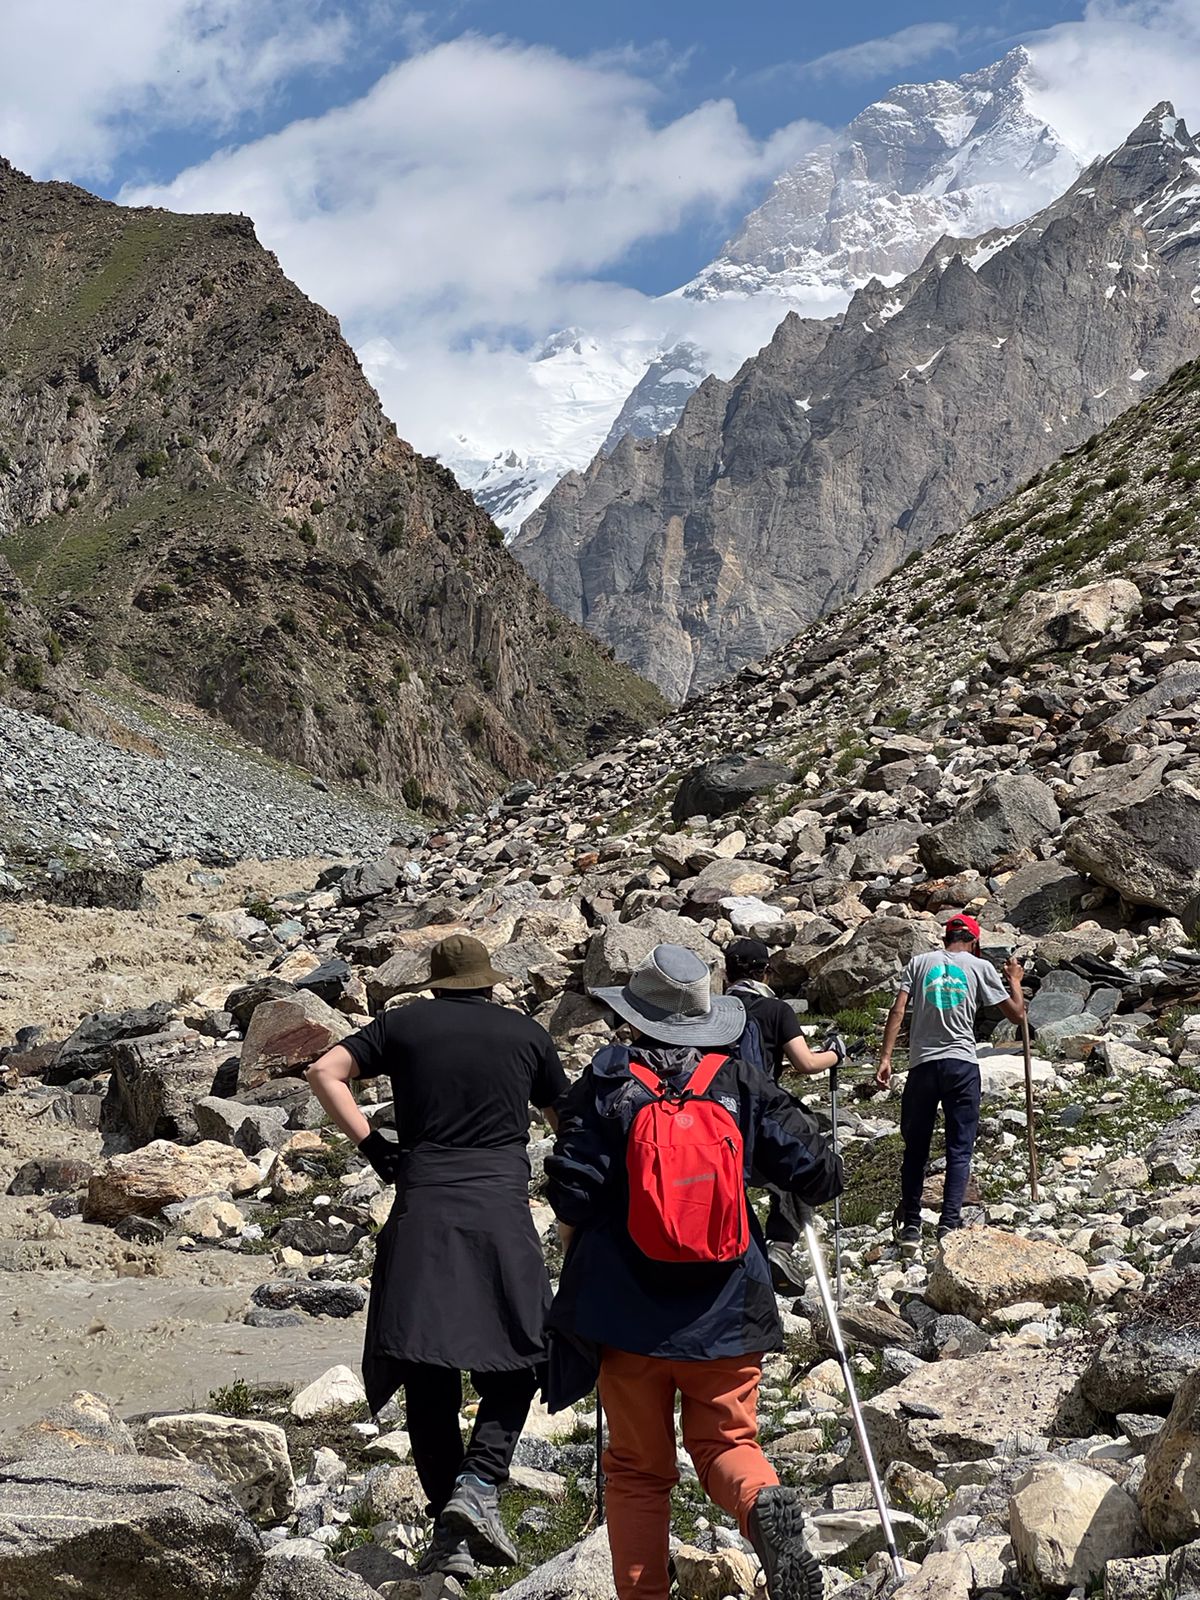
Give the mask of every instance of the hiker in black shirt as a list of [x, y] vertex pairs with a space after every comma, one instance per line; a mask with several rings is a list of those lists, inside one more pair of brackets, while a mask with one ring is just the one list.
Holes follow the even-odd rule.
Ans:
[[[766, 981], [771, 952], [763, 941], [751, 938], [739, 938], [726, 947], [726, 992], [738, 998], [760, 1033], [765, 1065], [778, 1085], [788, 1067], [806, 1077], [830, 1071], [845, 1056], [838, 1040], [835, 1047], [815, 1051], [808, 1045], [793, 1007], [776, 997]], [[794, 1252], [802, 1234], [776, 1190], [770, 1188], [768, 1214], [764, 1229], [775, 1287], [785, 1293], [803, 1285], [803, 1272]]]
[[[373, 1414], [403, 1385], [413, 1458], [435, 1522], [434, 1540], [422, 1568], [470, 1578], [475, 1563], [514, 1565], [517, 1554], [498, 1517], [498, 1496], [539, 1381], [537, 1368], [545, 1356], [544, 1320], [550, 1301], [549, 1279], [528, 1203], [529, 1104], [541, 1108], [553, 1129], [568, 1082], [551, 1038], [532, 1018], [491, 1003], [491, 986], [505, 981], [478, 940], [456, 935], [443, 940], [430, 954], [434, 997], [384, 1011], [367, 1027], [326, 1053], [306, 1074], [320, 1102], [384, 1180], [397, 1186], [394, 1207], [378, 1238], [363, 1359], [364, 1382]], [[351, 1081], [382, 1074], [391, 1077], [398, 1142], [372, 1130], [352, 1097]], [[459, 1428], [462, 1371], [469, 1371], [481, 1404], [465, 1452]]]

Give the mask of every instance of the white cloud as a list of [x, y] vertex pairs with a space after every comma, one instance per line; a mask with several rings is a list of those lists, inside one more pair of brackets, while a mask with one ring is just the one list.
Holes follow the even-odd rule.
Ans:
[[760, 142], [746, 130], [729, 100], [711, 101], [665, 123], [657, 120], [657, 83], [624, 59], [571, 60], [544, 48], [469, 36], [430, 49], [395, 66], [358, 101], [216, 156], [165, 185], [128, 190], [123, 201], [178, 209], [244, 211], [304, 290], [342, 316], [352, 339], [385, 355], [371, 363], [400, 430], [424, 448], [439, 448], [465, 427], [491, 438], [538, 401], [521, 352], [553, 330], [579, 322], [596, 332], [643, 325], [648, 344], [695, 313], [600, 280], [634, 245], [675, 232], [690, 216], [728, 216], [759, 186], [828, 132], [814, 123], [795, 123]]
[[326, 68], [343, 58], [355, 30], [346, 16], [320, 0], [134, 0], [53, 0], [52, 4], [27, 5], [19, 25], [10, 13], [0, 48], [0, 153], [35, 176], [106, 177], [120, 151], [137, 147], [157, 130], [201, 127], [229, 129], [240, 115], [257, 110], [283, 83], [301, 71]]
[[1059, 25], [1027, 41], [1042, 85], [1034, 100], [1035, 111], [1057, 128], [1079, 153], [1089, 159], [1117, 147], [1157, 101], [1170, 98], [1194, 130], [1200, 113], [1200, 0], [1090, 0], [1080, 20]]
[[907, 26], [889, 35], [875, 38], [833, 51], [794, 66], [795, 75], [802, 77], [865, 80], [902, 72], [911, 66], [954, 47], [959, 42], [960, 30], [956, 25], [948, 23], [919, 23]]

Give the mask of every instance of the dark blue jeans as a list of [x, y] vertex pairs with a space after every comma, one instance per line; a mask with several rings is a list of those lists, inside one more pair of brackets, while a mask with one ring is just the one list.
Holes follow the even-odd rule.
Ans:
[[901, 1103], [901, 1131], [905, 1145], [901, 1179], [903, 1224], [919, 1224], [924, 1177], [939, 1106], [944, 1109], [946, 1128], [946, 1171], [941, 1220], [944, 1225], [960, 1227], [963, 1198], [968, 1180], [980, 1113], [980, 1074], [977, 1062], [960, 1059], [930, 1060], [909, 1069]]

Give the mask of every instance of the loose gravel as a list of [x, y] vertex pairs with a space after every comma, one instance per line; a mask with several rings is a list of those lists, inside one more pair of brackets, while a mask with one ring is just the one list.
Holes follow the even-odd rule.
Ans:
[[396, 836], [414, 832], [400, 811], [376, 806], [345, 793], [324, 792], [296, 774], [246, 749], [215, 741], [198, 723], [165, 717], [152, 723], [123, 706], [119, 716], [137, 743], [145, 743], [162, 754], [135, 753], [61, 727], [35, 715], [0, 706], [0, 835], [10, 853], [42, 856], [65, 850], [113, 859], [138, 868], [189, 857], [214, 866], [242, 860], [376, 855]]

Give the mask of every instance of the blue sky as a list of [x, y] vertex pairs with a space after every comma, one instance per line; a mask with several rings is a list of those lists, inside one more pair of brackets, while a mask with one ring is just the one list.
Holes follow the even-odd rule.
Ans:
[[[395, 64], [429, 46], [470, 33], [547, 46], [568, 58], [621, 57], [640, 59], [659, 87], [656, 115], [665, 122], [706, 101], [730, 98], [743, 125], [759, 140], [801, 117], [836, 129], [897, 82], [956, 76], [991, 63], [1010, 46], [1083, 13], [1081, 0], [1002, 0], [980, 24], [976, 8], [939, 0], [898, 6], [873, 0], [851, 6], [760, 0], [741, 5], [685, 0], [649, 5], [642, 0], [574, 0], [455, 0], [432, 11], [355, 0], [339, 9], [357, 17], [359, 48], [283, 79], [259, 103], [220, 123], [181, 128], [128, 118], [129, 139], [106, 172], [89, 173], [78, 160], [55, 164], [54, 175], [78, 179], [111, 199], [129, 185], [162, 184], [231, 143], [240, 143], [356, 100]], [[669, 291], [713, 257], [741, 203], [722, 214], [692, 215], [675, 233], [636, 244], [611, 268], [615, 279], [652, 295]], [[768, 186], [765, 178], [748, 191], [752, 200]]]
[[[694, 276], [779, 176], [895, 83], [955, 76], [991, 63], [1017, 42], [1028, 42], [1037, 76], [1036, 112], [1083, 161], [1115, 146], [1158, 98], [1173, 98], [1194, 123], [1200, 111], [1200, 0], [1001, 0], [989, 8], [931, 0], [837, 4], [790, 0], [450, 0], [437, 8], [396, 0], [5, 0], [0, 72], [0, 153], [38, 178], [69, 178], [109, 198], [182, 210], [245, 212], [300, 287], [338, 315], [402, 432], [423, 449], [449, 453], [460, 434], [486, 454], [554, 433], [536, 354], [548, 336], [570, 327], [595, 346], [588, 370], [620, 395], [657, 346], [695, 332], [666, 294]], [[702, 335], [717, 370], [728, 371], [771, 335], [779, 304], [759, 295], [754, 304], [719, 303]]]

